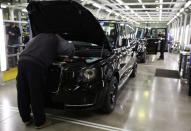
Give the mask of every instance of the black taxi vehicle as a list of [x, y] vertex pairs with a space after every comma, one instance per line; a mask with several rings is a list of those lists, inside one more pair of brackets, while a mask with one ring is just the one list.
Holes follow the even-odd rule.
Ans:
[[147, 44], [147, 40], [145, 39], [140, 39], [138, 40], [137, 41], [137, 61], [141, 63], [145, 63], [146, 62], [147, 54], [146, 46]]
[[133, 48], [135, 47], [134, 43], [128, 43], [125, 39], [125, 27], [118, 22], [112, 21], [99, 21], [85, 8], [75, 1], [69, 0], [63, 1], [36, 1], [30, 2], [27, 8], [29, 13], [30, 22], [32, 30], [34, 36], [40, 33], [56, 33], [75, 46], [75, 54], [73, 57], [59, 56], [52, 65], [49, 70], [48, 79], [48, 90], [46, 98], [47, 103], [47, 107], [66, 109], [89, 109], [91, 110], [100, 109], [106, 113], [112, 112], [115, 107], [118, 93], [118, 91], [129, 77], [130, 75], [134, 77], [136, 74], [137, 63], [136, 62], [136, 57]]
[[137, 53], [137, 61], [141, 63], [145, 63], [146, 62], [147, 54], [147, 47], [146, 49], [147, 45], [147, 40], [145, 36], [146, 32], [146, 29], [142, 28], [137, 28], [136, 31], [137, 46], [136, 48], [137, 50], [136, 49]]

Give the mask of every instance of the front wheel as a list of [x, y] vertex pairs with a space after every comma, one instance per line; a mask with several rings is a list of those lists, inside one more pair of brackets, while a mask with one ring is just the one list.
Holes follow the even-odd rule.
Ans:
[[108, 114], [112, 112], [115, 108], [117, 99], [118, 85], [118, 81], [116, 77], [114, 76], [111, 80], [109, 84], [109, 86], [105, 97], [103, 106], [101, 107], [101, 111], [104, 113]]

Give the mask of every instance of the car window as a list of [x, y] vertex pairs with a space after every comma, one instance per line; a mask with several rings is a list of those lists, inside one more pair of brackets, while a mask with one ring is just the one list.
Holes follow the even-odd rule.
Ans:
[[109, 41], [112, 47], [113, 48], [114, 48], [116, 40], [116, 27], [114, 23], [106, 22], [102, 22], [101, 20], [100, 24], [102, 27], [102, 28], [104, 31], [107, 37], [107, 38]]

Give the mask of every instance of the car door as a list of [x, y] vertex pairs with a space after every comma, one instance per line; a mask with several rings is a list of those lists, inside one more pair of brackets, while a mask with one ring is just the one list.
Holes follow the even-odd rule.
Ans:
[[133, 40], [130, 42], [130, 46], [128, 50], [128, 55], [129, 59], [128, 64], [128, 69], [131, 71], [134, 65], [136, 57], [136, 52], [133, 50], [136, 48], [136, 44], [137, 44], [135, 40]]
[[119, 54], [119, 58], [120, 58], [119, 62], [120, 64], [120, 68], [119, 72], [120, 74], [120, 79], [128, 69], [128, 63], [129, 59], [128, 52], [129, 54], [128, 49], [128, 44], [126, 36], [125, 25], [122, 25], [118, 24], [119, 28], [118, 27], [119, 31], [119, 38], [118, 47], [117, 47], [120, 53]]
[[134, 49], [136, 46], [136, 42], [137, 41], [133, 40], [133, 35], [131, 34], [135, 33], [131, 31], [133, 30], [127, 26], [126, 26], [125, 30], [127, 31], [125, 32], [127, 37], [126, 38], [127, 43], [126, 46], [126, 52], [127, 52], [125, 57], [124, 59], [124, 63], [126, 63], [126, 68], [125, 72], [127, 73], [131, 73], [130, 72], [132, 68], [132, 66], [134, 62], [134, 58], [135, 54]]

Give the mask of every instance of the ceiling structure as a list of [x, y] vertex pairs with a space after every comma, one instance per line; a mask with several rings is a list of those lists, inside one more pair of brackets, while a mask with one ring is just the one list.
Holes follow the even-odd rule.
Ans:
[[[168, 22], [173, 20], [177, 13], [182, 13], [179, 11], [184, 11], [186, 3], [189, 7], [191, 4], [191, 0], [75, 0], [75, 1], [79, 2], [84, 6], [90, 10], [97, 18], [106, 19], [115, 19], [126, 20], [137, 24], [144, 23], [168, 23]], [[19, 8], [26, 8], [28, 0], [0, 0], [0, 2], [9, 2], [11, 3], [11, 7], [13, 6]]]
[[153, 23], [151, 22], [167, 23], [174, 17], [189, 0], [81, 0], [84, 5], [89, 7], [91, 9], [90, 4], [99, 10], [104, 10], [109, 13], [108, 14], [112, 15], [113, 14], [118, 16], [122, 18], [120, 19], [126, 19], [126, 18], [130, 20], [135, 21], [139, 23]]

